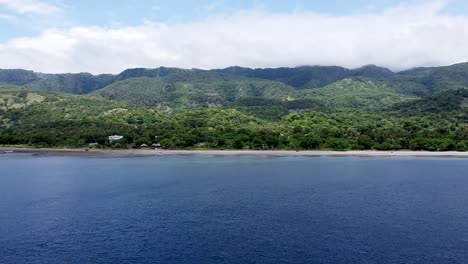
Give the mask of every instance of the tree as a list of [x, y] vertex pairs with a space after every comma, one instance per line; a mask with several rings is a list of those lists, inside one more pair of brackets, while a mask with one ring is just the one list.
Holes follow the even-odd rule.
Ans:
[[319, 136], [311, 134], [306, 134], [300, 141], [300, 146], [305, 149], [318, 149], [320, 146], [322, 142], [321, 138]]

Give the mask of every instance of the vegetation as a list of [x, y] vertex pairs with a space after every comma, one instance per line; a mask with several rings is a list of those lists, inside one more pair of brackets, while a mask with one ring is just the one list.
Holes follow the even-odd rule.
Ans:
[[446, 90], [468, 87], [468, 63], [463, 63], [445, 67], [425, 68], [419, 68], [402, 72], [386, 80], [389, 84], [394, 87], [397, 91], [418, 96], [427, 96], [433, 93]]
[[293, 68], [260, 69], [254, 69], [238, 67], [232, 67], [215, 71], [246, 77], [264, 79], [282, 82], [296, 88], [302, 89], [323, 87], [337, 81], [356, 76], [375, 78], [379, 78], [392, 76], [393, 74], [390, 70], [372, 65], [368, 65], [354, 70], [350, 70], [342, 67], [330, 66], [305, 66]]
[[[37, 147], [63, 147], [138, 148], [146, 145], [174, 149], [285, 149], [293, 150], [316, 149], [349, 150], [354, 149], [397, 150], [401, 149], [443, 151], [453, 150], [468, 151], [468, 83], [465, 79], [465, 64], [448, 67], [420, 69], [395, 74], [386, 69], [373, 66], [352, 70], [336, 67], [308, 67], [256, 70], [235, 67], [217, 71], [187, 70], [169, 68], [128, 70], [118, 75], [103, 75], [95, 76], [88, 74], [43, 75], [24, 70], [0, 70], [0, 79], [10, 84], [0, 84], [0, 145], [25, 145]], [[109, 142], [108, 135], [124, 135], [122, 140]], [[327, 71], [334, 72], [333, 78], [328, 75]]]
[[231, 67], [223, 69], [203, 71], [195, 69], [191, 70], [161, 67], [154, 69], [147, 69], [139, 68], [126, 70], [117, 75], [106, 74], [98, 75], [92, 75], [88, 73], [68, 74], [47, 74], [17, 69], [13, 70], [0, 70], [0, 82], [22, 86], [28, 90], [60, 92], [75, 94], [88, 94], [120, 81], [135, 78], [145, 77], [155, 79], [165, 79], [164, 82], [192, 82], [189, 80], [202, 78], [217, 79], [243, 80], [248, 79], [266, 80], [281, 83], [293, 89], [311, 89], [324, 87], [342, 80], [358, 77], [364, 77], [376, 81], [385, 82], [387, 86], [399, 92], [419, 96], [426, 96], [438, 91], [468, 86], [468, 62], [445, 67], [419, 68], [395, 73], [386, 68], [369, 65], [355, 69], [350, 69], [334, 66], [305, 66], [290, 68], [255, 69], [239, 67]]
[[104, 75], [94, 76], [88, 73], [81, 73], [79, 74], [50, 74], [41, 76], [42, 78], [26, 84], [25, 83], [24, 87], [29, 90], [39, 91], [56, 92], [62, 92], [74, 94], [86, 94], [96, 90], [104, 87], [112, 83], [114, 78], [112, 75]]
[[330, 112], [334, 112], [338, 110], [353, 109], [382, 109], [391, 106], [396, 103], [403, 102], [416, 99], [416, 97], [400, 93], [397, 92], [389, 87], [386, 83], [374, 81], [366, 78], [358, 77], [360, 78], [346, 79], [334, 83], [322, 88], [304, 90], [303, 93], [304, 97], [317, 100], [324, 103], [324, 107]]
[[294, 95], [294, 89], [282, 83], [263, 80], [250, 79], [203, 71], [196, 71], [189, 74], [185, 73], [181, 74], [175, 74], [160, 78], [152, 78], [146, 77], [132, 78], [117, 82], [92, 94], [93, 95], [102, 97], [107, 99], [137, 104], [147, 106], [156, 106], [160, 108], [169, 108], [178, 110], [229, 106], [239, 99], [247, 97], [257, 97], [284, 100]]

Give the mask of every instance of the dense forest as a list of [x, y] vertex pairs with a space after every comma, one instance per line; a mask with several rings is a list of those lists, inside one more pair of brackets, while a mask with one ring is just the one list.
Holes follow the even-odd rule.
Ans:
[[[468, 151], [468, 64], [458, 64], [453, 66], [430, 68], [419, 68], [397, 73], [373, 65], [351, 70], [340, 67], [307, 66], [294, 68], [254, 69], [235, 67], [217, 70], [189, 70], [173, 68], [141, 69], [129, 69], [117, 75], [65, 74], [46, 74], [23, 70], [0, 70], [0, 145], [17, 145], [38, 147], [121, 148], [135, 148], [156, 146], [168, 149], [268, 149], [307, 150], [322, 149], [339, 150], [393, 150]], [[109, 143], [109, 135], [123, 135], [123, 139]]]

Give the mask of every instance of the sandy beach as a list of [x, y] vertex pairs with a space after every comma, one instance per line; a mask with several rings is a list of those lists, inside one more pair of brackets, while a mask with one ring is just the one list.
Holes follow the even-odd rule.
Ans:
[[295, 156], [301, 156], [318, 157], [323, 156], [346, 157], [464, 157], [468, 158], [468, 152], [439, 152], [417, 151], [373, 151], [369, 150], [363, 151], [296, 151], [276, 150], [272, 151], [250, 150], [151, 150], [145, 149], [135, 150], [131, 149], [113, 150], [96, 150], [74, 149], [29, 148], [0, 147], [0, 153], [5, 155], [18, 153], [25, 154], [50, 155], [59, 156], [151, 156], [174, 155], [196, 155], [219, 156], [276, 156], [280, 157]]

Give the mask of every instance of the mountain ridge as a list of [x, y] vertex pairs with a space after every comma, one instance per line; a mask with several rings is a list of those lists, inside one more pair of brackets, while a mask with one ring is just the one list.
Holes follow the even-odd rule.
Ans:
[[[186, 69], [169, 67], [147, 68], [137, 68], [127, 69], [118, 74], [103, 74], [95, 75], [88, 73], [62, 73], [58, 74], [42, 73], [20, 69], [0, 69], [0, 82], [21, 86], [28, 90], [60, 92], [75, 94], [89, 94], [120, 81], [135, 78], [145, 77], [152, 78], [167, 78], [171, 76], [179, 78], [191, 78], [195, 75], [211, 74], [215, 73], [246, 78], [259, 79], [280, 82], [299, 90], [306, 89], [320, 88], [344, 79], [356, 77], [364, 77], [376, 80], [385, 81], [396, 90], [412, 95], [423, 96], [445, 89], [450, 86], [468, 87], [468, 63], [460, 63], [448, 66], [409, 69], [401, 72], [393, 72], [387, 68], [374, 65], [367, 65], [353, 69], [337, 66], [309, 66], [266, 68], [251, 68], [236, 66], [229, 67], [222, 69], [203, 70], [199, 69]], [[224, 78], [220, 74], [219, 78]]]

